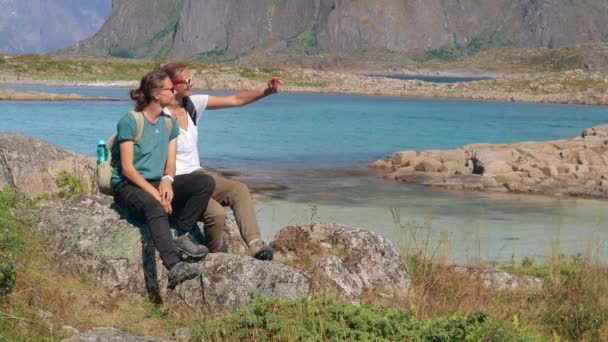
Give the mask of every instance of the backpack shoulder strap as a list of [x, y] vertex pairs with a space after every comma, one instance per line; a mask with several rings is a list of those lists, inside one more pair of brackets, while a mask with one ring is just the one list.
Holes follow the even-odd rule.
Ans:
[[143, 112], [139, 112], [131, 111], [130, 113], [134, 118], [136, 121], [136, 133], [134, 141], [134, 143], [137, 143], [141, 138], [143, 134], [144, 122], [144, 117]]
[[197, 113], [196, 108], [193, 102], [190, 98], [191, 97], [184, 97], [183, 100], [183, 105], [193, 122], [196, 127], [197, 124]]
[[173, 127], [173, 121], [172, 117], [168, 115], [163, 113], [162, 115], [164, 118], [165, 119], [169, 137], [171, 136], [171, 134]]

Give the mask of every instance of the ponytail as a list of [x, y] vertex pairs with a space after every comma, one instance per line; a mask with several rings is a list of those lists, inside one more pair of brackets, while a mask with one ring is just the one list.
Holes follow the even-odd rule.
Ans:
[[169, 78], [169, 75], [164, 71], [158, 70], [150, 72], [143, 77], [140, 82], [139, 88], [130, 90], [130, 96], [133, 101], [135, 101], [135, 111], [143, 111], [144, 108], [151, 103], [153, 99], [152, 95], [153, 91], [161, 88], [165, 79]]

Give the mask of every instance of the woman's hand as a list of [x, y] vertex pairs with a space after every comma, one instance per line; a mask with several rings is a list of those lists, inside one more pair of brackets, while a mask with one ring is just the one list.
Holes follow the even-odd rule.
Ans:
[[167, 178], [163, 178], [160, 183], [158, 190], [161, 204], [164, 206], [166, 214], [172, 214], [172, 208], [171, 203], [173, 199], [174, 195], [172, 186], [172, 182]]

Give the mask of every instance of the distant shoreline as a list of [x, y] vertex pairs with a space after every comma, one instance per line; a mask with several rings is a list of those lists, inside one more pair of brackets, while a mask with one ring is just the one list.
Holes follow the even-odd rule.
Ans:
[[0, 90], [0, 101], [116, 101], [118, 100], [106, 97], [93, 97], [75, 94], [61, 94], [41, 92], [19, 92], [11, 90]]
[[[420, 69], [408, 74], [388, 70], [386, 76], [393, 75], [432, 77], [492, 77], [492, 79], [455, 83], [439, 83], [416, 80], [404, 80], [379, 76], [368, 76], [359, 74], [303, 69], [288, 69], [282, 76], [284, 83], [282, 91], [288, 93], [308, 93], [377, 96], [384, 96], [419, 99], [441, 99], [533, 103], [572, 104], [587, 105], [608, 105], [608, 75], [577, 70], [555, 73], [520, 74], [468, 72], [462, 70], [444, 71]], [[265, 75], [247, 78], [229, 71], [214, 74], [206, 71], [196, 78], [195, 89], [200, 90], [237, 92], [266, 86], [266, 79], [271, 77]], [[139, 81], [83, 81], [61, 80], [43, 80], [26, 77], [14, 78], [5, 76], [0, 78], [0, 84], [26, 84], [52, 86], [120, 87], [129, 88], [136, 88]], [[82, 100], [79, 98], [67, 98], [64, 100]], [[51, 100], [58, 100], [56, 96]]]

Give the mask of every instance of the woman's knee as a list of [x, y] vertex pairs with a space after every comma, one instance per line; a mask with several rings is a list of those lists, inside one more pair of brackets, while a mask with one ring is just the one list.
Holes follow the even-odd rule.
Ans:
[[242, 182], [234, 181], [233, 184], [231, 191], [231, 197], [234, 198], [238, 198], [244, 196], [250, 196], [250, 194], [248, 186]]
[[194, 182], [200, 191], [208, 191], [212, 192], [215, 188], [215, 180], [210, 176], [206, 174], [198, 173], [194, 173], [195, 177], [195, 182]]
[[148, 220], [167, 216], [167, 215], [164, 208], [161, 203], [154, 199], [151, 200], [153, 201], [147, 201], [142, 209], [142, 212], [146, 219], [148, 219]]

